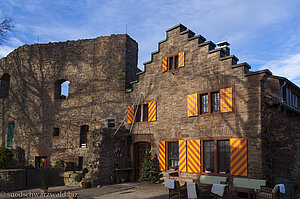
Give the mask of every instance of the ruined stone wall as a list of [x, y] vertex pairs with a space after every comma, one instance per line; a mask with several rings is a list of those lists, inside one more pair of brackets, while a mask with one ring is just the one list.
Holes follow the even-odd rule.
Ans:
[[[142, 102], [146, 102], [157, 101], [157, 121], [153, 122], [148, 122], [136, 123], [133, 129], [133, 134], [154, 134], [152, 146], [153, 155], [158, 156], [158, 147], [159, 141], [164, 140], [178, 139], [190, 140], [203, 138], [224, 137], [248, 138], [248, 177], [255, 178], [262, 178], [262, 150], [260, 134], [261, 134], [261, 84], [264, 74], [245, 74], [247, 64], [237, 64], [234, 56], [225, 56], [223, 51], [219, 49], [213, 49], [215, 45], [211, 42], [204, 43], [202, 37], [192, 37], [193, 35], [189, 30], [185, 30], [182, 26], [178, 26], [167, 31], [167, 39], [159, 43], [158, 51], [152, 53], [152, 60], [145, 64], [145, 73], [139, 75], [139, 82], [133, 85], [133, 92], [127, 95], [133, 99], [137, 97], [141, 91], [143, 94]], [[187, 95], [201, 91], [224, 88], [225, 87], [234, 87], [234, 109], [232, 113], [213, 114], [208, 116], [192, 117], [187, 117]], [[185, 66], [179, 69], [175, 73], [167, 72], [162, 73], [162, 59], [170, 54], [182, 52], [183, 50], [185, 54]], [[180, 173], [180, 179], [185, 180], [198, 179], [199, 174]]]
[[[7, 138], [7, 128], [9, 122], [15, 122], [13, 146], [22, 148], [25, 152], [26, 160], [33, 165], [35, 156], [44, 154], [47, 148], [51, 154], [47, 156], [48, 166], [53, 165], [58, 160], [77, 163], [79, 155], [84, 158], [84, 167], [92, 168], [92, 170], [99, 170], [99, 163], [95, 164], [101, 156], [102, 151], [98, 148], [111, 148], [113, 141], [112, 139], [101, 142], [104, 138], [103, 133], [107, 127], [107, 119], [115, 119], [116, 127], [109, 128], [113, 133], [125, 115], [125, 107], [131, 96], [125, 95], [125, 81], [131, 81], [134, 76], [127, 78], [125, 70], [136, 70], [137, 60], [137, 43], [127, 35], [112, 35], [93, 39], [44, 44], [24, 45], [0, 60], [0, 75], [6, 73], [10, 74], [10, 88], [8, 98], [0, 99], [1, 118], [1, 137], [0, 142], [1, 146], [6, 146]], [[69, 95], [67, 99], [54, 99], [54, 90], [55, 82], [61, 79], [69, 81]], [[79, 148], [80, 130], [81, 125], [89, 125], [87, 148]], [[60, 133], [58, 137], [52, 136], [54, 128], [60, 128]], [[108, 155], [113, 156], [113, 151], [103, 150]], [[41, 142], [43, 150], [36, 148]], [[110, 166], [106, 169], [112, 169], [114, 165]]]

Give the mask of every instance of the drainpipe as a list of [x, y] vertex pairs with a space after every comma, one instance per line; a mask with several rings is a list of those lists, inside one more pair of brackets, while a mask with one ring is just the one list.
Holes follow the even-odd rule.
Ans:
[[[281, 86], [280, 87], [280, 107], [281, 109], [282, 101], [282, 89], [286, 84], [286, 80], [284, 80], [284, 84]], [[280, 86], [280, 83], [279, 84]]]

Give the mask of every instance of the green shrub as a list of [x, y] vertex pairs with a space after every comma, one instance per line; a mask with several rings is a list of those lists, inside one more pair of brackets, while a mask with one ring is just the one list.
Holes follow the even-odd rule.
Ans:
[[85, 168], [81, 171], [85, 174], [88, 173], [88, 169], [86, 168]]
[[0, 169], [5, 169], [7, 165], [7, 164], [11, 162], [13, 158], [13, 154], [11, 150], [4, 148], [0, 147]]
[[74, 178], [75, 181], [77, 182], [81, 182], [83, 177], [82, 176], [81, 174], [77, 174]]
[[41, 189], [48, 189], [48, 183], [44, 180], [42, 180], [41, 185]]

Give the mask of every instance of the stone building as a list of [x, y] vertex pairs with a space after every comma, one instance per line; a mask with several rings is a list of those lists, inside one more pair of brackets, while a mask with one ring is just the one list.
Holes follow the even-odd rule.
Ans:
[[[24, 45], [0, 60], [1, 92], [1, 138], [0, 143], [3, 147], [24, 149], [26, 161], [38, 167], [52, 166], [59, 160], [75, 163], [79, 168], [86, 167], [90, 170], [89, 177], [96, 183], [109, 183], [114, 178], [126, 178], [130, 175], [130, 180], [137, 180], [145, 151], [150, 148], [154, 158], [158, 159], [165, 178], [174, 174], [181, 182], [199, 178], [199, 174], [208, 175], [241, 176], [252, 178], [266, 178], [268, 174], [298, 175], [300, 165], [299, 146], [300, 118], [300, 88], [285, 78], [275, 76], [268, 70], [252, 72], [248, 63], [238, 63], [238, 58], [230, 54], [229, 43], [221, 42], [216, 45], [180, 24], [166, 31], [167, 35], [165, 40], [159, 42], [157, 51], [152, 53], [151, 61], [144, 63], [145, 69], [141, 72], [137, 67], [137, 43], [127, 35], [115, 35], [93, 39], [44, 44]], [[68, 96], [61, 92], [65, 83], [69, 84]], [[291, 165], [286, 167], [283, 163]]]
[[140, 106], [131, 106], [135, 103], [129, 104], [128, 109], [132, 107], [138, 110], [136, 114], [131, 108], [129, 115], [129, 125], [135, 121], [133, 131], [132, 159], [134, 171], [133, 178], [137, 178], [141, 163], [140, 152], [151, 147], [153, 155], [158, 157], [160, 166], [165, 178], [174, 175], [181, 181], [190, 181], [194, 179], [198, 179], [200, 174], [207, 175], [244, 176], [251, 178], [266, 178], [272, 174], [295, 175], [299, 174], [300, 162], [300, 144], [299, 140], [300, 132], [300, 88], [285, 78], [273, 76], [269, 70], [252, 72], [248, 63], [238, 63], [238, 57], [231, 55], [228, 42], [221, 42], [216, 45], [199, 34], [195, 37], [195, 33], [180, 24], [166, 31], [166, 39], [158, 43], [158, 50], [152, 53], [151, 61], [144, 63], [145, 71], [139, 74], [139, 82], [133, 82], [133, 92], [130, 93], [132, 100], [141, 94]]

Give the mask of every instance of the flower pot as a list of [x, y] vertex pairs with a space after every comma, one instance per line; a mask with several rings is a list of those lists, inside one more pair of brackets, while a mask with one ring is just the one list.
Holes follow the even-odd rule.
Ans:
[[89, 182], [81, 182], [82, 188], [85, 189], [90, 188], [91, 187], [91, 183]]
[[40, 189], [40, 192], [41, 194], [48, 193], [48, 189]]
[[69, 199], [77, 199], [77, 196], [73, 196], [71, 195], [70, 194]]

